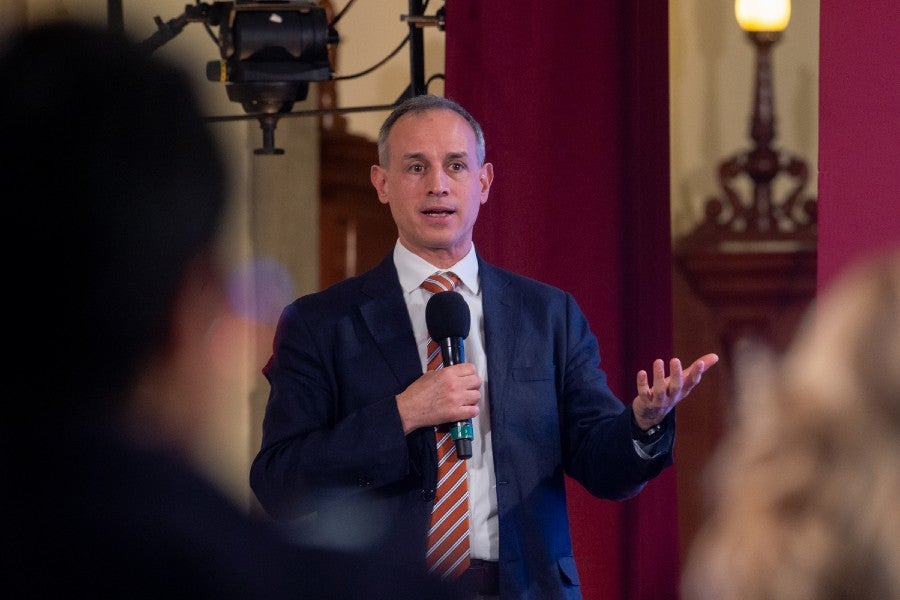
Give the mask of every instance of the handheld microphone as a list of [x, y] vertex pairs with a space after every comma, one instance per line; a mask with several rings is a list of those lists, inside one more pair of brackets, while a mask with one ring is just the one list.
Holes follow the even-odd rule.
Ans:
[[[426, 303], [426, 323], [430, 336], [440, 345], [443, 367], [455, 365], [465, 361], [463, 339], [469, 335], [471, 317], [469, 308], [461, 295], [453, 290], [435, 293]], [[472, 441], [474, 437], [471, 419], [450, 423], [450, 432], [455, 445], [458, 459], [469, 459], [472, 455]]]

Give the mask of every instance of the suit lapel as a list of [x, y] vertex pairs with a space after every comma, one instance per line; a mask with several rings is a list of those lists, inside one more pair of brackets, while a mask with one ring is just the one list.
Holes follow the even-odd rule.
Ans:
[[505, 407], [503, 390], [509, 389], [512, 369], [510, 361], [505, 358], [514, 356], [516, 341], [516, 333], [519, 329], [520, 310], [522, 299], [520, 292], [516, 289], [507, 273], [483, 261], [479, 258], [479, 274], [481, 282], [485, 337], [485, 352], [488, 358], [488, 380], [492, 429], [495, 433], [502, 430], [503, 418]]
[[[360, 291], [361, 295], [359, 306], [360, 315], [373, 339], [378, 350], [390, 367], [401, 390], [421, 375], [423, 371], [408, 313], [392, 256], [388, 256], [380, 265], [366, 274]], [[430, 428], [422, 428], [408, 435], [410, 454], [410, 467], [422, 480], [422, 489], [436, 489], [437, 463], [434, 436]]]
[[406, 385], [423, 373], [402, 291], [393, 261], [392, 256], [388, 256], [384, 261], [366, 275], [362, 287], [359, 308], [361, 316], [379, 351], [385, 359], [398, 381]]

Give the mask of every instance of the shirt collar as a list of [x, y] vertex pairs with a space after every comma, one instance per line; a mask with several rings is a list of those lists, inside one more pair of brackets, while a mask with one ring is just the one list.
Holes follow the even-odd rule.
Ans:
[[393, 258], [404, 294], [409, 294], [416, 290], [427, 277], [437, 271], [443, 272], [452, 271], [459, 277], [461, 284], [474, 295], [478, 295], [480, 288], [478, 276], [478, 263], [475, 248], [473, 243], [468, 253], [454, 265], [445, 269], [436, 267], [407, 249], [398, 240], [395, 245]]

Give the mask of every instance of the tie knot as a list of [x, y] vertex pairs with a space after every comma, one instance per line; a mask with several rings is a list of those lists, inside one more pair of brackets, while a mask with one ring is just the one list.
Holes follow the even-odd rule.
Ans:
[[443, 291], [454, 291], [460, 282], [459, 278], [454, 272], [436, 272], [424, 280], [420, 287], [434, 294]]

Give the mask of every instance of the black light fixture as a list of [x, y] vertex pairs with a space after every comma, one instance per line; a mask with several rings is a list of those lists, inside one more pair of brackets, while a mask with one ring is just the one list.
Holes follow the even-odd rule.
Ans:
[[254, 151], [258, 154], [283, 154], [283, 150], [274, 146], [274, 133], [279, 117], [291, 112], [295, 102], [307, 99], [310, 82], [330, 80], [333, 75], [327, 46], [339, 43], [339, 35], [329, 26], [325, 9], [314, 2], [302, 0], [280, 0], [246, 1], [231, 2], [199, 3], [187, 6], [182, 15], [165, 23], [157, 17], [158, 32], [142, 43], [147, 50], [153, 51], [179, 33], [188, 22], [201, 22], [208, 26], [219, 27], [218, 42], [221, 58], [208, 63], [206, 69], [207, 80], [224, 84], [229, 100], [240, 103], [245, 112], [259, 120], [263, 133], [263, 147]]
[[[409, 34], [389, 58], [408, 43], [410, 54], [410, 86], [391, 104], [354, 107], [331, 107], [299, 111], [293, 111], [293, 103], [306, 99], [310, 82], [333, 81], [361, 76], [384, 64], [385, 59], [366, 71], [355, 75], [335, 77], [329, 59], [330, 49], [340, 41], [334, 26], [340, 15], [329, 24], [326, 9], [309, 0], [237, 0], [187, 5], [182, 15], [167, 21], [155, 16], [157, 31], [139, 45], [147, 51], [153, 52], [179, 34], [188, 23], [201, 22], [219, 47], [221, 59], [207, 62], [206, 71], [207, 79], [225, 85], [229, 100], [241, 104], [246, 114], [206, 117], [208, 123], [252, 119], [259, 120], [263, 133], [263, 147], [255, 150], [255, 154], [283, 154], [284, 150], [274, 147], [274, 132], [279, 119], [288, 117], [389, 110], [406, 97], [425, 93], [429, 80], [425, 80], [422, 29], [432, 25], [444, 31], [444, 11], [442, 6], [433, 16], [424, 15], [428, 0], [409, 0], [409, 14], [400, 16], [409, 24]], [[109, 29], [120, 31], [124, 30], [122, 0], [108, 0]], [[212, 33], [211, 27], [219, 27], [219, 34]], [[341, 13], [354, 3], [350, 1]]]
[[222, 60], [208, 62], [207, 79], [224, 83], [230, 100], [241, 104], [245, 112], [258, 114], [264, 137], [264, 146], [257, 153], [284, 153], [281, 149], [274, 148], [274, 130], [280, 115], [291, 111], [295, 102], [305, 100], [308, 94], [309, 82], [330, 80], [332, 74], [327, 45], [338, 43], [338, 34], [328, 27], [325, 9], [308, 2], [239, 2], [229, 6], [225, 21], [220, 27], [219, 43]]

